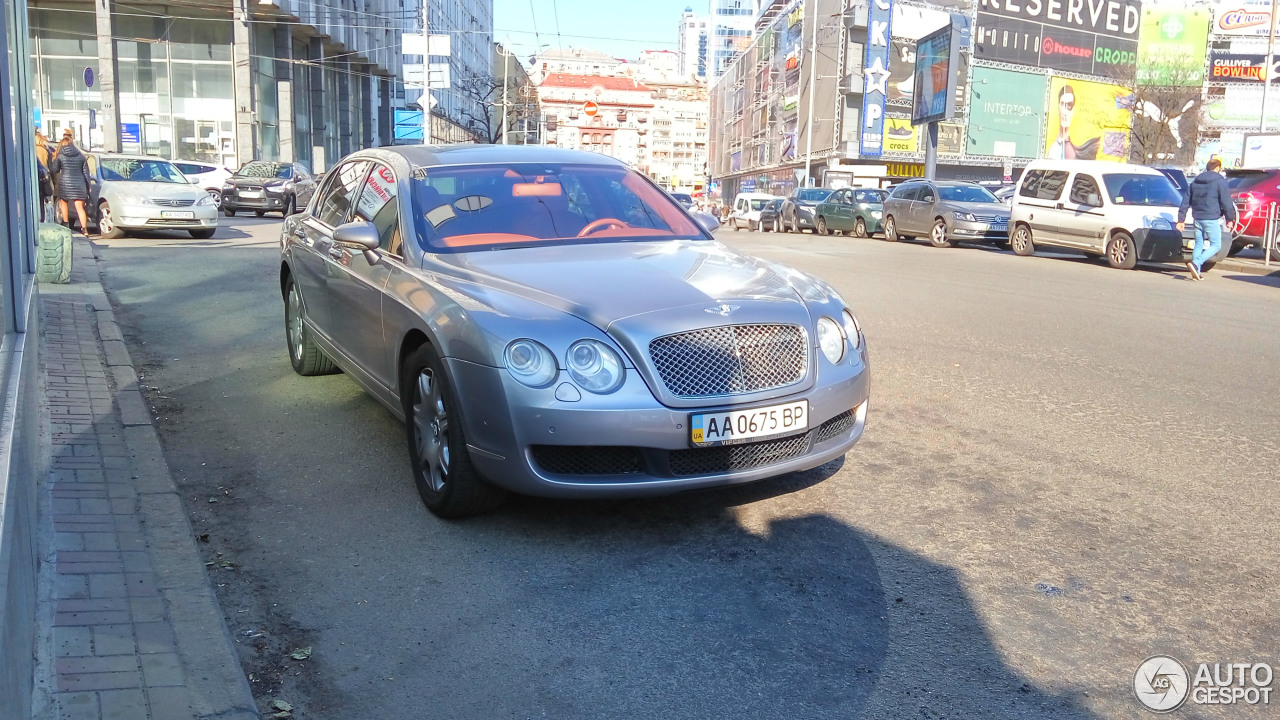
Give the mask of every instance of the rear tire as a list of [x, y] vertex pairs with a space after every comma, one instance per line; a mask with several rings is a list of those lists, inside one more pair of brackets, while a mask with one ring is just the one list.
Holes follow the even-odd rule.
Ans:
[[1029, 227], [1024, 224], [1020, 224], [1015, 229], [1013, 234], [1010, 238], [1010, 248], [1017, 256], [1030, 256], [1034, 254], [1035, 250], [1035, 246], [1033, 236]]
[[228, 217], [235, 217], [236, 213], [236, 209], [229, 207], [224, 207], [223, 210], [224, 214]]
[[818, 216], [816, 223], [816, 234], [823, 236], [829, 235], [829, 231], [824, 216]]
[[286, 282], [285, 293], [285, 325], [287, 345], [291, 364], [297, 374], [306, 377], [329, 374], [333, 374], [339, 371], [335, 363], [316, 346], [303, 320], [303, 308], [300, 292], [291, 275]]
[[506, 496], [505, 491], [485, 482], [472, 465], [454, 394], [437, 353], [430, 344], [424, 344], [407, 359], [402, 369], [401, 384], [404, 401], [408, 447], [415, 484], [423, 502], [432, 513], [443, 518], [459, 518], [484, 512], [499, 506]]
[[1112, 268], [1129, 270], [1135, 268], [1137, 263], [1136, 250], [1132, 238], [1129, 234], [1119, 231], [1113, 234], [1107, 245], [1107, 261]]
[[291, 215], [296, 213], [296, 201], [294, 196], [289, 196], [287, 199], [285, 208], [281, 211], [281, 217], [286, 218]]

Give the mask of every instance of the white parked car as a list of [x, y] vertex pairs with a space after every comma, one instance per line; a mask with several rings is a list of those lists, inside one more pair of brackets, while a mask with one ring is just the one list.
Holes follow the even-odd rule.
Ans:
[[1089, 255], [1104, 256], [1112, 267], [1131, 270], [1138, 262], [1182, 262], [1194, 235], [1189, 224], [1185, 233], [1175, 228], [1183, 195], [1164, 174], [1152, 168], [1115, 162], [1071, 160], [1044, 160], [1032, 162], [1023, 173], [1013, 198], [1010, 213], [1010, 248], [1018, 255], [1032, 255], [1037, 247], [1051, 246], [1082, 251]]
[[735, 231], [744, 228], [755, 231], [759, 226], [761, 212], [769, 201], [780, 198], [771, 194], [763, 193], [746, 192], [737, 194], [728, 222]]
[[89, 198], [86, 204], [89, 217], [97, 226], [103, 238], [112, 239], [120, 238], [133, 231], [154, 230], [186, 230], [193, 238], [204, 239], [212, 237], [218, 225], [218, 210], [211, 196], [202, 189], [195, 186], [169, 161], [155, 157], [98, 153], [88, 153], [90, 176]]
[[173, 163], [191, 183], [205, 190], [214, 200], [216, 206], [220, 208], [222, 203], [222, 189], [225, 181], [234, 174], [231, 170], [209, 163], [178, 160]]

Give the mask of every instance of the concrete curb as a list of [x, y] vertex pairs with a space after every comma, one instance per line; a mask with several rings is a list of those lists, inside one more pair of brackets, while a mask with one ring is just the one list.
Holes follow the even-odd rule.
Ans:
[[1218, 263], [1212, 270], [1220, 273], [1227, 272], [1263, 276], [1273, 276], [1280, 277], [1280, 264], [1273, 264], [1268, 267], [1264, 265], [1262, 261], [1242, 260], [1234, 258], [1229, 258]]
[[[104, 465], [105, 479], [135, 503], [132, 516], [122, 516], [116, 521], [134, 523], [141, 534], [142, 545], [154, 575], [153, 616], [147, 619], [149, 625], [167, 624], [172, 636], [172, 655], [147, 654], [139, 645], [137, 658], [145, 678], [147, 703], [153, 719], [188, 717], [199, 720], [260, 720], [260, 715], [200, 555], [184, 505], [164, 456], [149, 410], [139, 388], [139, 380], [102, 283], [96, 250], [91, 243], [76, 239], [75, 266], [84, 276], [66, 295], [93, 308], [82, 327], [92, 323], [102, 350], [101, 363], [112, 383], [115, 413], [122, 431], [115, 442], [123, 444], [128, 463]], [[91, 692], [62, 693], [61, 707], [36, 704], [36, 715], [113, 718], [122, 707], [110, 705], [134, 690], [101, 692], [101, 708]], [[118, 660], [127, 666], [126, 656], [78, 658], [57, 657], [58, 671], [54, 671], [59, 628], [50, 628], [40, 655], [50, 680], [64, 677], [62, 666]], [[136, 698], [128, 708], [146, 713]], [[53, 586], [45, 580], [46, 599]], [[56, 564], [54, 552], [46, 561]]]

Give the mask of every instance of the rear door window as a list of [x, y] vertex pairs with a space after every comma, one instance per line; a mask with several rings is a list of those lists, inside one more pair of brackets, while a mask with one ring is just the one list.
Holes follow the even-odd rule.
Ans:
[[1019, 191], [1019, 196], [1045, 200], [1057, 200], [1061, 198], [1069, 173], [1065, 171], [1035, 170], [1026, 173]]
[[1084, 174], [1078, 174], [1072, 184], [1069, 200], [1072, 204], [1100, 207], [1100, 199], [1101, 195], [1097, 183], [1091, 176]]
[[909, 201], [916, 198], [919, 187], [914, 184], [910, 185], [902, 185], [894, 189], [890, 196], [891, 198]]

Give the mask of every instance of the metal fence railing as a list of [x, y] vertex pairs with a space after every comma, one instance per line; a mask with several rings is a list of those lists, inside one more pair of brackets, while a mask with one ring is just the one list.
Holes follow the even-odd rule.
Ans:
[[[1272, 203], [1266, 206], [1261, 216], [1262, 230], [1258, 244], [1262, 250], [1264, 266], [1269, 267], [1272, 261], [1273, 255], [1280, 263], [1280, 204]], [[1257, 222], [1259, 216], [1255, 214], [1254, 219], [1247, 223], [1242, 218], [1243, 209], [1238, 203], [1237, 207], [1238, 219], [1231, 227], [1233, 241], [1241, 236], [1249, 225]]]

